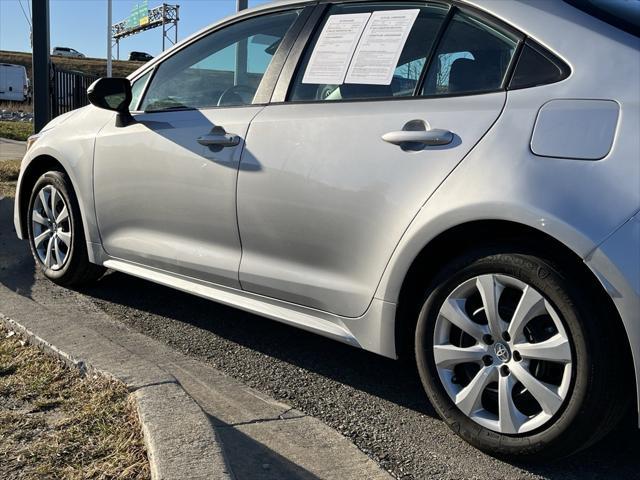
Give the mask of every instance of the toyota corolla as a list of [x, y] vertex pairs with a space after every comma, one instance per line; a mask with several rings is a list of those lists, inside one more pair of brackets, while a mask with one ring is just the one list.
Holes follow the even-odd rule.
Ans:
[[323, 1], [283, 1], [245, 11], [199, 32], [152, 60], [127, 78], [103, 78], [92, 84], [88, 93], [91, 105], [56, 118], [31, 139], [22, 163], [15, 206], [15, 227], [20, 238], [28, 239], [37, 264], [50, 280], [69, 287], [98, 279], [108, 267], [289, 324], [389, 357], [415, 359], [427, 396], [447, 424], [468, 442], [489, 453], [524, 458], [564, 457], [592, 444], [613, 428], [638, 400], [640, 357], [640, 81], [639, 3], [596, 0], [538, 1]]

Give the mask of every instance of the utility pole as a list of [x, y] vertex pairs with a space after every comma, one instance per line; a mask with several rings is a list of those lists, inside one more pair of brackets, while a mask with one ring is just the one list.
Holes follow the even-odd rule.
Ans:
[[51, 113], [50, 96], [50, 50], [49, 27], [49, 0], [32, 0], [33, 43], [32, 56], [33, 94], [34, 118], [34, 132], [37, 133], [49, 122]]
[[112, 77], [112, 0], [107, 0], [107, 77]]
[[162, 16], [162, 27], [163, 31], [162, 46], [162, 50], [164, 53], [165, 47], [165, 40], [166, 36], [165, 32], [166, 12], [166, 7], [164, 3], [162, 5], [162, 12], [161, 10]]
[[240, 11], [248, 8], [248, 0], [236, 0], [237, 5], [237, 9], [238, 13]]

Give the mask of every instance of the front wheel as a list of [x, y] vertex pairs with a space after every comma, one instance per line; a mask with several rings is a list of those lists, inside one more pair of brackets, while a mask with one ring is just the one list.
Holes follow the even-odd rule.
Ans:
[[28, 235], [33, 255], [45, 276], [56, 283], [66, 286], [80, 285], [99, 278], [104, 272], [104, 268], [90, 263], [88, 259], [86, 243], [77, 199], [67, 176], [63, 172], [51, 171], [42, 175], [33, 187], [27, 213]]
[[415, 339], [417, 366], [425, 389], [435, 408], [452, 429], [470, 443], [491, 454], [529, 459], [563, 457], [591, 444], [616, 425], [627, 402], [622, 374], [620, 348], [616, 347], [611, 318], [603, 318], [597, 313], [603, 311], [581, 281], [546, 259], [530, 254], [478, 253], [454, 260], [441, 272], [430, 289], [418, 320]]

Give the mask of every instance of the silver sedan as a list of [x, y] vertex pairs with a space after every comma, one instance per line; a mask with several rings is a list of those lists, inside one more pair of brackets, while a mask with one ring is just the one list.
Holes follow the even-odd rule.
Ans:
[[51, 281], [70, 286], [97, 280], [108, 267], [296, 326], [385, 356], [414, 358], [427, 396], [447, 424], [466, 441], [491, 454], [535, 459], [567, 456], [599, 440], [639, 401], [640, 369], [640, 3], [596, 0], [494, 1], [287, 1], [264, 5], [223, 20], [181, 42], [126, 78], [101, 78], [88, 89], [91, 105], [56, 118], [33, 138], [22, 164], [15, 206], [15, 224], [19, 237], [29, 240], [37, 264]]

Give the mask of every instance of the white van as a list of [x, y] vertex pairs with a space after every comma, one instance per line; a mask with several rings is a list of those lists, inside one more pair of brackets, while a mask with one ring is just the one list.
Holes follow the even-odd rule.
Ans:
[[85, 55], [72, 48], [66, 47], [55, 47], [52, 52], [52, 56], [61, 56], [73, 58], [85, 58]]
[[24, 102], [28, 97], [28, 87], [29, 83], [25, 66], [20, 65], [8, 64], [1, 63], [0, 66], [0, 101], [9, 101]]

